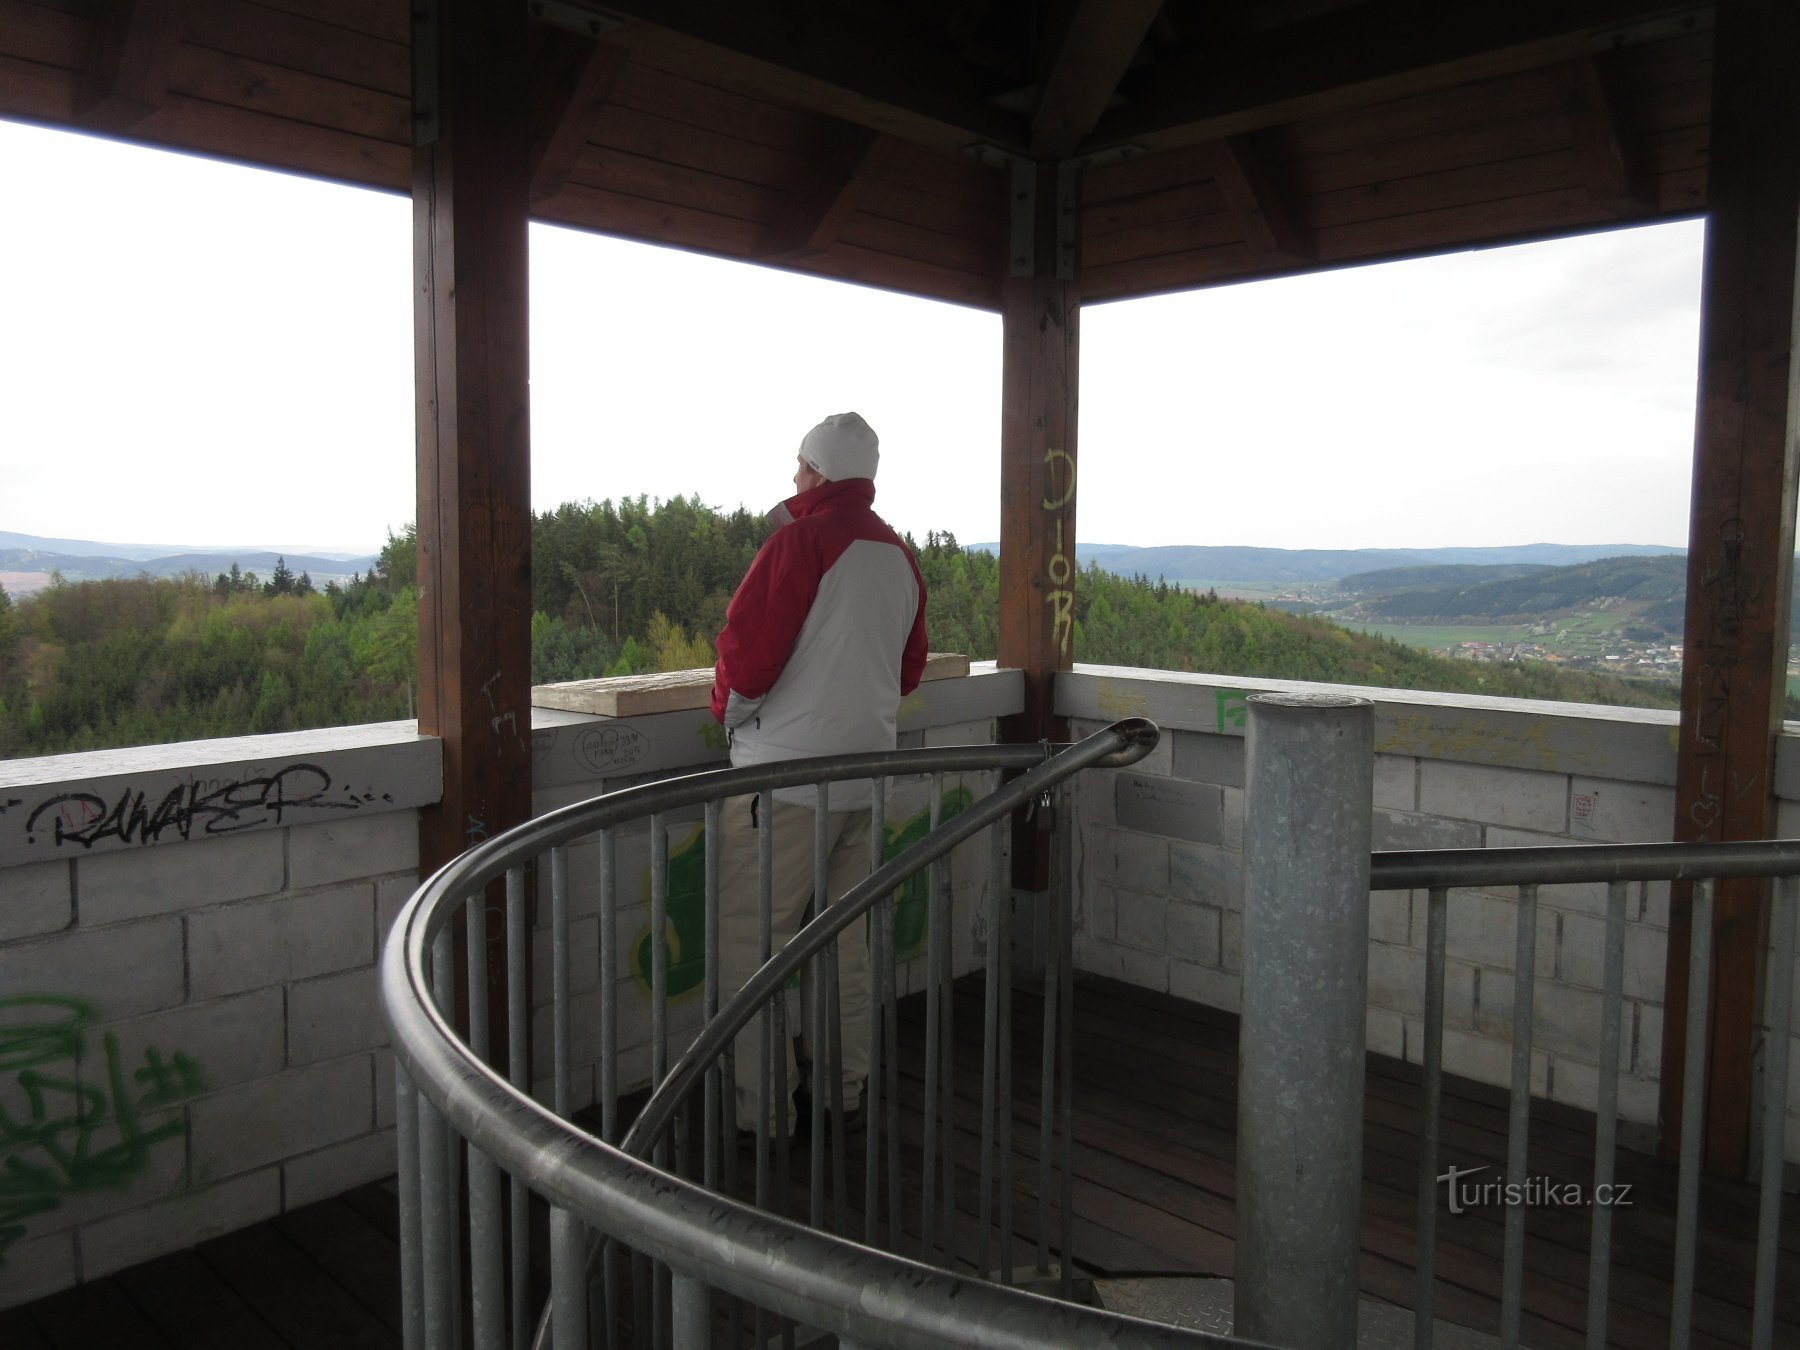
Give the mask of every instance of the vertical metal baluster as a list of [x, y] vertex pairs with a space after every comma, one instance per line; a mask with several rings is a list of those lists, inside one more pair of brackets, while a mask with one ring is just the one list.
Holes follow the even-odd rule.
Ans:
[[[817, 1230], [825, 1227], [825, 1157], [827, 1145], [824, 1119], [828, 1099], [825, 1080], [832, 1076], [826, 1025], [829, 996], [829, 959], [824, 951], [810, 958], [808, 980], [811, 991], [810, 1018], [805, 1032], [810, 1063], [809, 1131], [812, 1145], [809, 1151], [809, 1224]], [[821, 782], [815, 787], [814, 824], [813, 913], [822, 914], [828, 902], [829, 831], [828, 786]]]
[[551, 852], [551, 894], [553, 1025], [553, 1108], [557, 1116], [567, 1119], [572, 1115], [572, 1030], [570, 1022], [570, 957], [568, 933], [568, 900], [566, 851], [559, 848]]
[[[616, 840], [612, 829], [601, 830], [598, 840], [599, 882], [599, 912], [598, 931], [600, 984], [599, 1031], [599, 1091], [603, 1139], [616, 1146], [621, 1137], [618, 1116], [618, 972], [619, 956], [617, 935], [618, 907]], [[621, 1262], [618, 1243], [609, 1238], [604, 1241], [601, 1262], [604, 1314], [604, 1344], [611, 1350], [617, 1350], [620, 1343]]]
[[[926, 993], [926, 1038], [924, 1060], [923, 1146], [921, 1192], [921, 1259], [930, 1263], [935, 1243], [935, 1214], [940, 1116], [939, 1093], [947, 1088], [941, 1081], [941, 1050], [943, 982], [941, 933], [943, 928], [942, 895], [937, 868], [928, 869], [926, 949], [927, 953]], [[939, 784], [933, 780], [931, 826], [936, 828], [939, 799]]]
[[1056, 877], [1053, 884], [1058, 890], [1059, 957], [1062, 973], [1058, 1020], [1059, 1039], [1060, 1223], [1061, 1298], [1072, 1298], [1073, 1258], [1072, 1190], [1074, 1029], [1073, 886], [1071, 785], [1067, 780], [1057, 788]]
[[[1050, 1269], [1052, 1169], [1054, 1153], [1055, 1091], [1057, 1054], [1056, 1013], [1060, 1005], [1060, 939], [1056, 929], [1057, 917], [1054, 895], [1045, 898], [1050, 912], [1050, 930], [1047, 945], [1043, 988], [1042, 1037], [1040, 1068], [1040, 1114], [1037, 1272], [1046, 1276]], [[1038, 811], [1051, 831], [1057, 828], [1047, 790], [1039, 800]]]
[[[865, 1080], [866, 1112], [864, 1147], [864, 1245], [876, 1246], [879, 1199], [882, 1084], [885, 1026], [884, 971], [889, 964], [888, 949], [891, 944], [891, 924], [884, 923], [885, 899], [872, 908], [866, 925], [868, 987], [868, 1072]], [[885, 840], [885, 780], [878, 778], [871, 781], [869, 864], [871, 874], [882, 865]]]
[[423, 1259], [421, 1240], [419, 1109], [421, 1100], [403, 1066], [395, 1062], [396, 1113], [396, 1143], [398, 1158], [398, 1187], [401, 1271], [402, 1334], [404, 1350], [425, 1350]]
[[[1509, 1105], [1508, 1172], [1509, 1196], [1522, 1196], [1525, 1190], [1531, 1093], [1531, 1053], [1535, 983], [1535, 943], [1538, 885], [1529, 884], [1518, 887], [1512, 1056]], [[1505, 1350], [1516, 1350], [1520, 1343], [1526, 1207], [1520, 1203], [1506, 1206], [1501, 1322], [1501, 1338]]]
[[587, 1350], [585, 1232], [581, 1220], [570, 1211], [552, 1205], [550, 1212], [552, 1338], [553, 1350]]
[[1696, 1256], [1701, 1143], [1707, 1049], [1706, 1040], [1710, 994], [1710, 971], [1714, 900], [1712, 881], [1695, 882], [1692, 894], [1686, 1028], [1678, 1180], [1678, 1201], [1670, 1344], [1676, 1350], [1685, 1350], [1690, 1341]]
[[[899, 1252], [903, 1240], [903, 1197], [901, 1180], [898, 1086], [899, 1076], [898, 1023], [897, 1011], [898, 955], [895, 940], [895, 892], [887, 892], [877, 906], [885, 956], [881, 972], [881, 993], [884, 1078], [882, 1099], [885, 1111], [886, 1166], [888, 1188], [889, 1250]], [[885, 782], [877, 780], [877, 801], [879, 808], [879, 830], [885, 845]]]
[[[566, 850], [558, 848], [551, 851], [551, 950], [553, 1050], [552, 1102], [554, 1113], [565, 1120], [573, 1117], [571, 993]], [[552, 1207], [550, 1218], [554, 1344], [558, 1347], [586, 1347], [585, 1228], [575, 1214]]]
[[[768, 1210], [771, 1206], [770, 1132], [776, 1057], [776, 1037], [780, 1028], [780, 1011], [786, 999], [785, 990], [777, 990], [769, 1003], [757, 1013], [758, 1049], [755, 1198], [758, 1209]], [[772, 953], [772, 834], [773, 794], [765, 789], [757, 799], [758, 879], [758, 965], [766, 964]], [[754, 1311], [753, 1325], [754, 1343], [761, 1350], [769, 1344], [768, 1312], [759, 1304]], [[776, 1135], [785, 1160], [786, 1134], [784, 1112], [778, 1116]], [[787, 1203], [784, 1160], [781, 1205], [784, 1214]]]
[[1627, 882], [1615, 881], [1608, 883], [1604, 947], [1602, 1015], [1596, 1119], [1596, 1133], [1588, 1282], [1587, 1343], [1591, 1350], [1605, 1350], [1607, 1328], [1612, 1242], [1612, 1206], [1602, 1200], [1611, 1194], [1616, 1157], [1618, 1079], [1622, 1013], [1622, 976], [1624, 952]]
[[[955, 1124], [956, 1081], [955, 1074], [955, 923], [954, 890], [950, 880], [948, 859], [941, 859], [931, 865], [933, 883], [941, 894], [942, 936], [941, 976], [944, 986], [941, 1004], [943, 1027], [940, 1039], [943, 1160], [943, 1245], [946, 1266], [954, 1265], [959, 1224], [956, 1195], [956, 1168], [957, 1139]], [[931, 827], [934, 832], [943, 822], [943, 774], [934, 774], [931, 798]]]
[[1441, 1136], [1442, 1060], [1446, 942], [1447, 890], [1437, 886], [1428, 891], [1425, 984], [1421, 1138], [1417, 1186], [1417, 1255], [1414, 1336], [1415, 1350], [1431, 1350], [1434, 1329], [1435, 1267], [1438, 1162]]
[[[470, 1215], [469, 1248], [473, 1334], [475, 1350], [500, 1350], [505, 1334], [505, 1294], [503, 1268], [500, 1175], [498, 1165], [472, 1142], [467, 1143]], [[487, 909], [484, 893], [477, 893], [465, 907], [465, 935], [467, 950], [467, 999], [469, 1022], [469, 1046], [477, 1061], [492, 1063], [489, 1027]]]
[[[847, 1109], [854, 1109], [855, 1102], [846, 1103], [843, 1092], [844, 1047], [843, 1042], [839, 950], [842, 935], [824, 948], [826, 1023], [826, 1058], [830, 1088], [832, 1193], [834, 1198], [834, 1231], [840, 1235], [848, 1233], [847, 1165], [849, 1140], [844, 1128]], [[828, 805], [828, 784], [820, 784], [821, 806]], [[817, 893], [826, 894], [822, 887]]]
[[[705, 1185], [735, 1198], [737, 1191], [737, 1128], [735, 1094], [735, 1050], [729, 1042], [723, 1050], [720, 1062], [708, 1071], [706, 1083], [705, 1131], [708, 1151], [705, 1162]], [[704, 1021], [709, 1026], [717, 1016], [721, 999], [721, 899], [723, 835], [723, 800], [716, 798], [706, 802], [704, 822], [705, 873], [704, 998]], [[729, 1320], [728, 1343], [734, 1346], [743, 1343], [742, 1300], [728, 1299]]]
[[[514, 1089], [531, 1096], [528, 1050], [529, 1009], [527, 988], [529, 951], [523, 867], [508, 870], [506, 881], [506, 941], [508, 1021], [508, 1079]], [[527, 1350], [531, 1336], [532, 1316], [528, 1295], [530, 1260], [529, 1191], [523, 1179], [509, 1174], [507, 1184], [510, 1215], [511, 1325], [511, 1350]]]
[[1796, 937], [1796, 906], [1800, 904], [1800, 878], [1781, 877], [1771, 925], [1772, 958], [1767, 1059], [1765, 1074], [1764, 1111], [1752, 1341], [1753, 1350], [1770, 1350], [1774, 1343], [1774, 1320], [1787, 1103]]
[[[998, 1035], [1000, 1054], [997, 1110], [998, 1114], [997, 1149], [999, 1156], [999, 1190], [1000, 1280], [1009, 1286], [1014, 1280], [1013, 1251], [1013, 1172], [1012, 1141], [1013, 1088], [1013, 983], [1012, 922], [1013, 902], [1009, 874], [1005, 871], [1003, 823], [992, 826], [994, 883], [1001, 893], [999, 939], [1001, 992]], [[993, 790], [999, 790], [1000, 780], [997, 774]]]
[[[666, 822], [659, 812], [650, 817], [651, 901], [650, 929], [651, 945], [651, 1079], [653, 1087], [660, 1084], [667, 1075], [668, 1057], [667, 978], [668, 957], [668, 843]], [[657, 1262], [649, 1268], [653, 1293], [651, 1345], [660, 1347], [668, 1345], [671, 1295], [668, 1286], [668, 1268]], [[652, 1143], [652, 1163], [666, 1173], [670, 1166], [670, 1139], [666, 1131]]]
[[[721, 871], [719, 851], [722, 802], [714, 798], [706, 803], [703, 834], [704, 864], [703, 933], [703, 1026], [709, 1026], [718, 1014], [720, 993], [719, 960], [720, 933], [719, 902]], [[722, 1085], [720, 1064], [716, 1063], [707, 1069], [704, 1080], [702, 1181], [707, 1189], [717, 1191], [721, 1185], [722, 1149]]]
[[987, 1279], [993, 1271], [991, 1229], [993, 1218], [994, 1141], [998, 1065], [1001, 1048], [999, 1040], [1000, 964], [999, 938], [1001, 905], [1000, 886], [1003, 861], [997, 826], [990, 826], [986, 832], [989, 849], [987, 926], [987, 948], [984, 975], [983, 1053], [981, 1081], [977, 1272]]
[[[449, 1125], [442, 1115], [420, 1094], [419, 1136], [421, 1159], [421, 1195], [425, 1342], [430, 1347], [456, 1344], [460, 1280], [457, 1269], [456, 1214], [459, 1206], [454, 1172], [455, 1153], [450, 1144]], [[447, 921], [433, 940], [431, 970], [432, 998], [439, 1010], [454, 1009], [452, 929]]]

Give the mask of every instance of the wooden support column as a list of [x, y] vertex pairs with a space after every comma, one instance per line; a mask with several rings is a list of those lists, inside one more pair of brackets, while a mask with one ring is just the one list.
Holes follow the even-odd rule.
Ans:
[[[1695, 466], [1687, 578], [1686, 633], [1675, 830], [1676, 839], [1738, 840], [1767, 837], [1773, 826], [1773, 750], [1784, 698], [1794, 540], [1796, 441], [1796, 253], [1800, 243], [1800, 86], [1800, 9], [1789, 0], [1743, 0], [1717, 13]], [[1726, 881], [1716, 889], [1703, 1154], [1709, 1172], [1744, 1176], [1749, 1158], [1751, 1085], [1762, 986], [1766, 886]], [[1672, 1156], [1679, 1143], [1690, 912], [1679, 896], [1671, 911], [1660, 1103], [1662, 1148]]]
[[[527, 296], [528, 129], [526, 96], [527, 6], [490, 0], [423, 0], [413, 6], [415, 33], [414, 263], [419, 604], [420, 731], [443, 738], [444, 798], [421, 814], [420, 864], [425, 875], [469, 846], [527, 818], [530, 810], [530, 539]], [[490, 990], [504, 991], [504, 962], [489, 961]], [[503, 1018], [506, 1000], [498, 996], [490, 1005]]]
[[[1025, 710], [1002, 726], [1004, 740], [1025, 741], [1065, 738], [1067, 725], [1052, 714], [1054, 674], [1072, 667], [1076, 549], [1076, 446], [1080, 300], [1074, 265], [1074, 166], [1018, 161], [1012, 167], [1014, 236], [1003, 294], [1003, 381], [999, 665], [1021, 668], [1025, 678]], [[1049, 871], [1048, 838], [1020, 817], [1014, 829], [1014, 884], [1029, 891], [1047, 888]]]

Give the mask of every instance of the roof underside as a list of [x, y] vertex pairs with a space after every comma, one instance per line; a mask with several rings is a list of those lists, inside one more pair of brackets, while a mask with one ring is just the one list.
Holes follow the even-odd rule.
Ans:
[[[624, 0], [604, 5], [532, 0], [536, 46], [531, 88], [535, 218], [983, 307], [997, 307], [1010, 251], [1008, 156], [1081, 161], [1079, 273], [1084, 299], [1108, 299], [1691, 215], [1705, 209], [1713, 8], [1642, 0], [776, 0]], [[0, 115], [385, 189], [410, 190], [413, 130], [408, 0], [0, 0]]]

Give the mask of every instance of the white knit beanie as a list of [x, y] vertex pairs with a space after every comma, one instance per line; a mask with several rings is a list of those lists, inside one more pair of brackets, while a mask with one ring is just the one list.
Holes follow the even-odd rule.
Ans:
[[799, 454], [821, 474], [831, 481], [859, 478], [875, 479], [879, 457], [877, 435], [857, 412], [830, 415], [806, 434], [800, 445]]

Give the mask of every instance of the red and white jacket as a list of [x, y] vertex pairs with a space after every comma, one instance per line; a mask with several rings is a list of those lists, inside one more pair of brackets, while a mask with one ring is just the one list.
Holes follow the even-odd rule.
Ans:
[[[872, 479], [849, 479], [821, 484], [785, 502], [792, 519], [764, 543], [729, 605], [720, 636], [711, 709], [731, 734], [731, 763], [742, 766], [787, 759], [895, 748], [899, 701], [918, 686], [926, 659], [925, 587], [910, 549], [872, 509], [876, 486]], [[833, 810], [867, 805], [867, 785], [845, 783], [831, 789]], [[812, 803], [812, 789], [800, 789], [794, 800]]]

